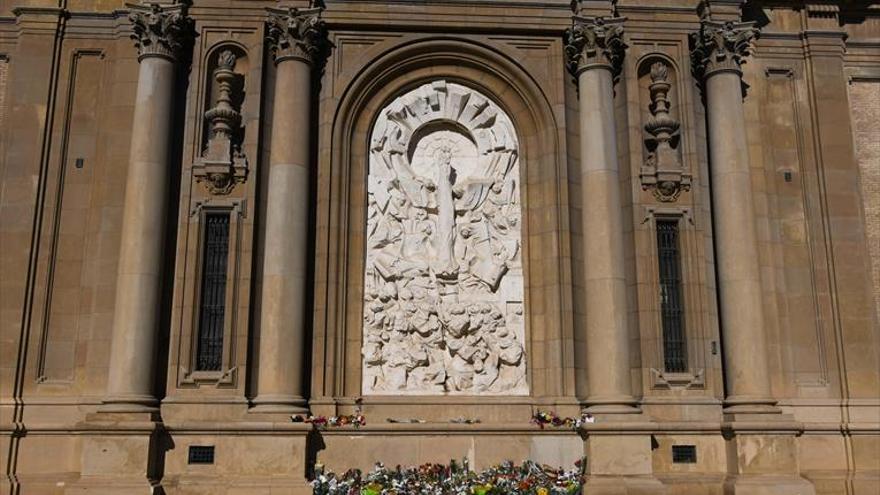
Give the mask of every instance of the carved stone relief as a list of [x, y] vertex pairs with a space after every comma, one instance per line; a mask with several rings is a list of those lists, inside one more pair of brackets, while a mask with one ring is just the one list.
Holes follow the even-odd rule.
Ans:
[[440, 80], [418, 87], [393, 101], [381, 111], [372, 132], [369, 168], [364, 310], [363, 387], [364, 394], [527, 394], [521, 241], [521, 211], [517, 139], [511, 122], [503, 110], [485, 96], [465, 86]]

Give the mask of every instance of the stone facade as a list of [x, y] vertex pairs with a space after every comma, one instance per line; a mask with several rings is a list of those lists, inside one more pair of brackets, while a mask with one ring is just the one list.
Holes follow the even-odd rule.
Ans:
[[[880, 9], [868, 2], [703, 0], [435, 0], [204, 0], [125, 3], [121, 0], [10, 0], [0, 2], [0, 455], [0, 494], [163, 493], [304, 493], [315, 462], [335, 470], [469, 458], [475, 467], [528, 458], [561, 467], [587, 455], [587, 493], [874, 494], [880, 489], [880, 247], [877, 129], [880, 80]], [[362, 411], [368, 425], [314, 430], [291, 414], [338, 415]], [[596, 418], [578, 431], [537, 427], [528, 421], [536, 410]], [[193, 462], [194, 447], [213, 447], [213, 463]], [[697, 455], [682, 463], [682, 448]]]

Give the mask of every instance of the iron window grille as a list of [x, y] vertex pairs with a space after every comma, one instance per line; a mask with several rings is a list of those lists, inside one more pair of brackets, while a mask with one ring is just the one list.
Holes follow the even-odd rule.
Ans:
[[230, 228], [230, 216], [228, 212], [210, 212], [205, 215], [205, 227], [202, 254], [201, 285], [196, 367], [200, 371], [220, 371], [222, 364], [224, 327], [226, 308], [226, 293]]
[[667, 372], [686, 372], [688, 368], [687, 357], [687, 349], [683, 316], [683, 297], [682, 293], [679, 230], [679, 220], [658, 220], [656, 224], [659, 273], [662, 330], [664, 357], [664, 367]]

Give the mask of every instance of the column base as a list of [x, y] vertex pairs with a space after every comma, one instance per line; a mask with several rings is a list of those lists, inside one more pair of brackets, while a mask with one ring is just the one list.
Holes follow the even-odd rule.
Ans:
[[258, 395], [253, 401], [254, 406], [249, 409], [249, 413], [287, 414], [309, 414], [308, 400], [300, 396], [264, 395]]
[[723, 413], [728, 414], [781, 414], [781, 410], [774, 399], [757, 397], [739, 396], [732, 396], [724, 399], [723, 404]]
[[134, 395], [124, 395], [110, 396], [103, 399], [101, 404], [98, 408], [98, 412], [127, 413], [151, 413], [159, 411], [159, 403], [157, 399], [151, 395], [143, 395], [138, 394]]
[[641, 414], [641, 410], [636, 400], [630, 396], [617, 396], [615, 397], [590, 397], [584, 400], [585, 406], [582, 411], [593, 415], [622, 414]]

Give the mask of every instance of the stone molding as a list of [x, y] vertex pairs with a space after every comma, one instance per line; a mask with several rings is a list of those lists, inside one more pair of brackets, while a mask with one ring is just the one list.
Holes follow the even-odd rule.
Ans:
[[324, 21], [320, 17], [324, 9], [320, 7], [314, 7], [303, 9], [289, 7], [285, 9], [267, 8], [269, 15], [267, 26], [267, 37], [270, 51], [273, 55], [275, 64], [292, 59], [299, 60], [311, 65], [317, 63], [326, 43], [326, 29]]
[[615, 75], [621, 71], [621, 64], [627, 44], [623, 40], [623, 24], [627, 18], [621, 17], [590, 17], [572, 16], [572, 26], [565, 34], [565, 52], [569, 69], [576, 77], [583, 71], [597, 68], [610, 70]]
[[705, 19], [701, 23], [700, 31], [691, 35], [694, 47], [692, 56], [693, 72], [699, 81], [721, 72], [733, 72], [742, 75], [741, 65], [745, 62], [745, 58], [751, 53], [751, 43], [759, 36], [759, 31], [755, 26], [755, 22], [721, 22]]
[[175, 62], [179, 60], [185, 48], [188, 47], [194, 35], [194, 20], [188, 16], [188, 4], [180, 3], [173, 5], [162, 5], [153, 3], [148, 5], [130, 5], [131, 12], [128, 16], [134, 30], [130, 38], [134, 41], [139, 53], [138, 60], [142, 60], [149, 57], [159, 57]]

